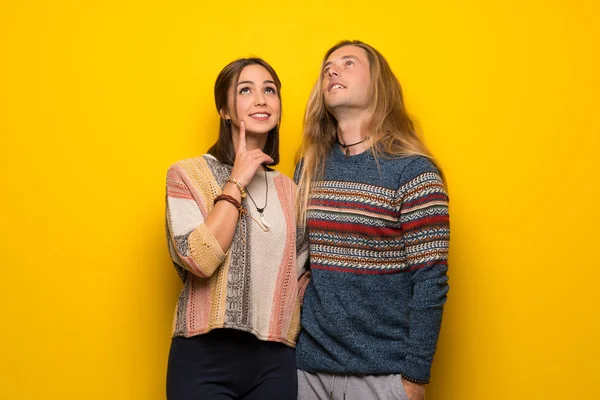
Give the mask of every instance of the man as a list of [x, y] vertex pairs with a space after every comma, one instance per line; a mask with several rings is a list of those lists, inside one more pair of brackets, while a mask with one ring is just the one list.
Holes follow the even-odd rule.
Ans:
[[300, 187], [299, 218], [308, 228], [312, 279], [305, 292], [301, 319], [302, 327], [296, 351], [300, 400], [325, 399], [424, 399], [448, 290], [446, 271], [449, 240], [448, 199], [440, 170], [418, 135], [405, 109], [400, 85], [383, 56], [370, 46], [358, 41], [344, 41], [331, 48], [324, 58], [321, 74], [307, 106], [301, 160], [294, 175]]

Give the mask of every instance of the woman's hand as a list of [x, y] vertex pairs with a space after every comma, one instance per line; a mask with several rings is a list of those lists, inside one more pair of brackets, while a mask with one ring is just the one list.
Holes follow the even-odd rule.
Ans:
[[252, 179], [260, 165], [273, 163], [274, 161], [270, 156], [266, 154], [260, 149], [254, 149], [247, 151], [246, 147], [245, 128], [245, 123], [241, 120], [238, 141], [238, 145], [236, 151], [236, 155], [231, 176], [240, 183], [243, 187], [247, 186]]

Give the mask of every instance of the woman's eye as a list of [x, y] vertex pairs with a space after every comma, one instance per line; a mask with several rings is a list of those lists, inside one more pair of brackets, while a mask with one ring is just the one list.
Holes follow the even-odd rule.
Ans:
[[244, 87], [240, 89], [239, 94], [245, 94], [250, 92], [250, 89], [248, 87]]
[[276, 90], [274, 88], [268, 87], [265, 89], [265, 93], [274, 94], [276, 94]]

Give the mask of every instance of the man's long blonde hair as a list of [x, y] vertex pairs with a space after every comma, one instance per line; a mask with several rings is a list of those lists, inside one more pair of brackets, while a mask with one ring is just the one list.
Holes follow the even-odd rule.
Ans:
[[367, 117], [361, 128], [361, 132], [369, 132], [371, 149], [375, 157], [419, 155], [429, 158], [436, 164], [431, 153], [417, 133], [413, 122], [405, 108], [401, 86], [384, 57], [374, 48], [360, 41], [341, 41], [329, 50], [323, 58], [319, 78], [310, 95], [305, 114], [302, 145], [297, 157], [303, 163], [299, 180], [298, 211], [299, 226], [305, 227], [311, 184], [315, 181], [323, 178], [326, 157], [337, 141], [337, 123], [335, 118], [326, 108], [322, 86], [324, 77], [322, 72], [324, 65], [331, 54], [338, 49], [350, 45], [364, 49], [367, 53], [370, 69], [371, 82], [369, 107]]

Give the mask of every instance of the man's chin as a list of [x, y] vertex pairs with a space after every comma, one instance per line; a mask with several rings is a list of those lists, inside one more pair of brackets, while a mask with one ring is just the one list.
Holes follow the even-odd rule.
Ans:
[[330, 100], [326, 100], [325, 103], [326, 107], [328, 110], [332, 110], [340, 108], [345, 108], [349, 107], [349, 106], [348, 102], [343, 99], [334, 99]]

